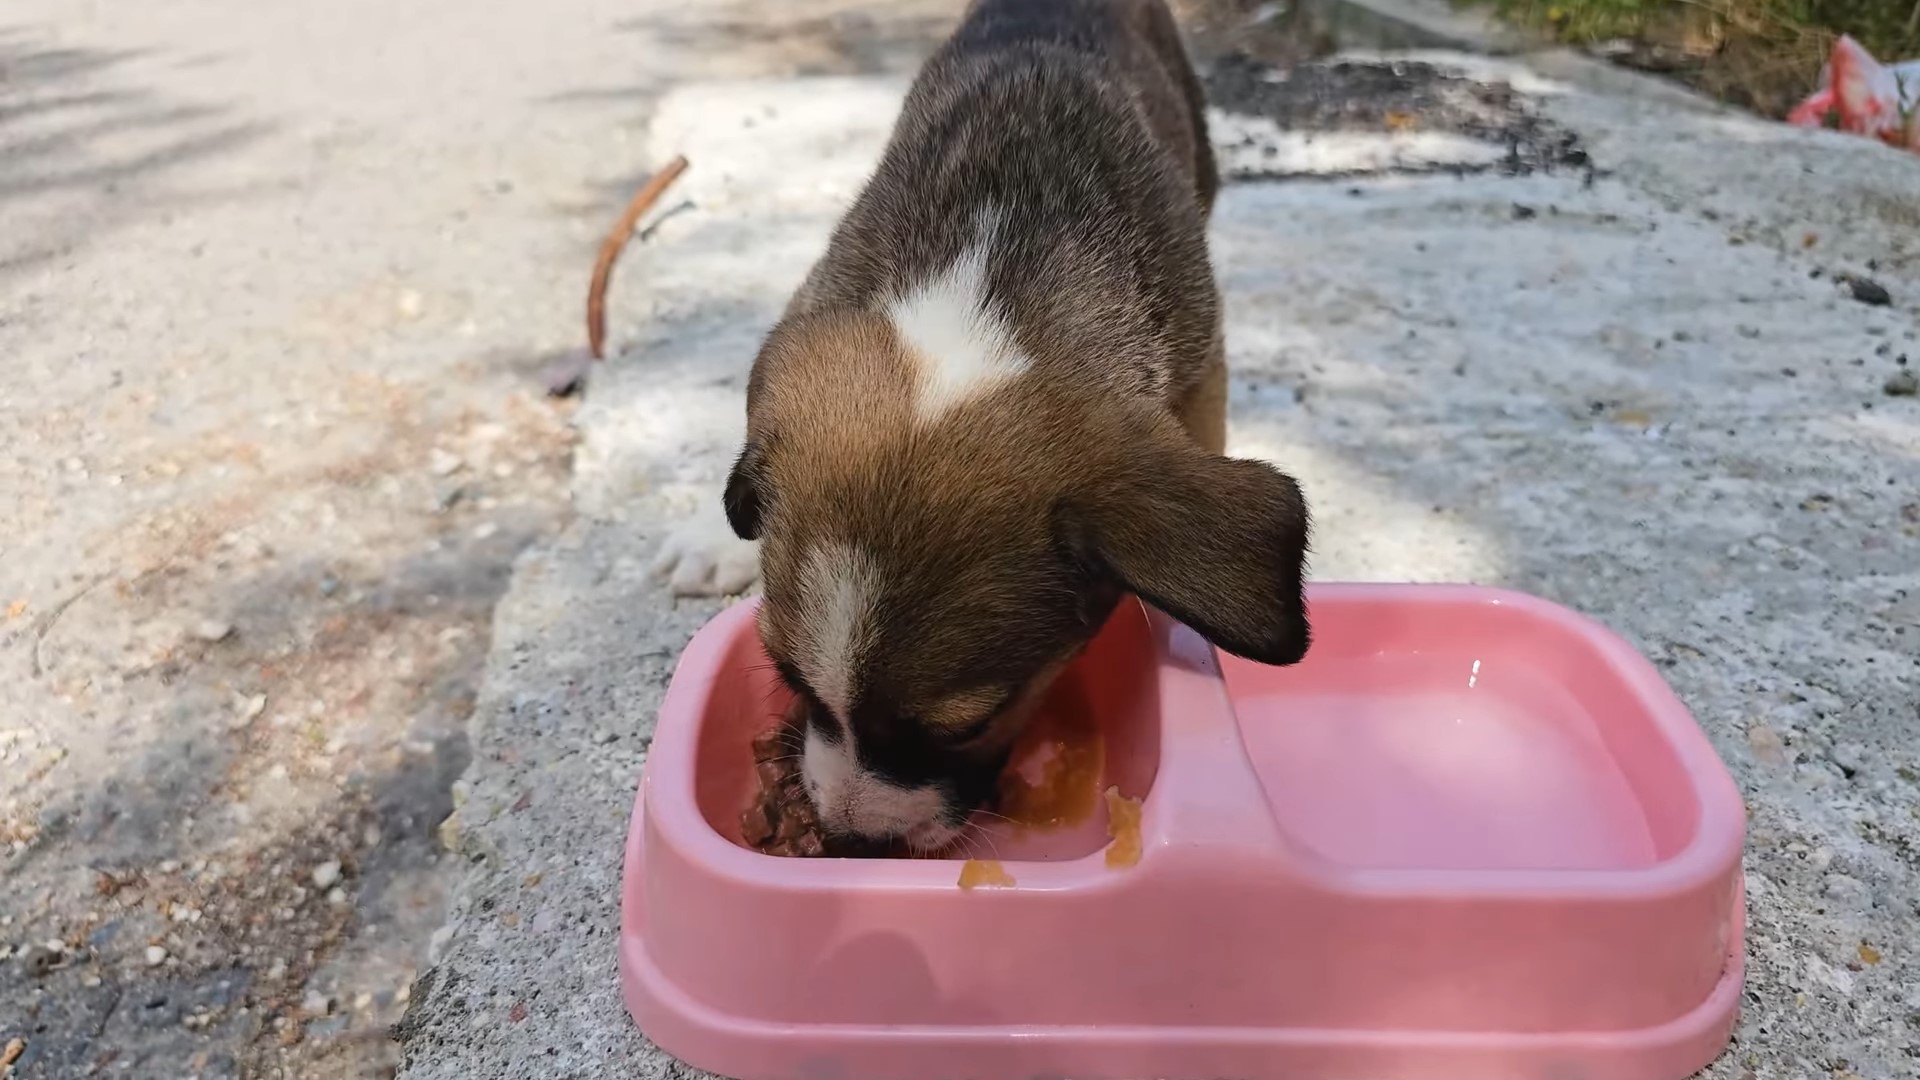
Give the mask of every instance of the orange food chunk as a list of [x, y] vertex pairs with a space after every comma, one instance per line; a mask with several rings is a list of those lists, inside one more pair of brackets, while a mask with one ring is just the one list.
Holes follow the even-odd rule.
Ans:
[[1015, 746], [1007, 769], [1000, 778], [998, 811], [1018, 827], [1048, 829], [1076, 825], [1089, 819], [1098, 805], [1099, 784], [1105, 769], [1104, 740], [1083, 700], [1059, 694]]
[[1117, 787], [1108, 787], [1104, 794], [1109, 816], [1108, 831], [1112, 841], [1105, 851], [1105, 862], [1110, 869], [1121, 869], [1137, 865], [1142, 855], [1141, 821], [1142, 805], [1140, 798], [1122, 798]]
[[959, 887], [964, 890], [970, 890], [981, 887], [998, 888], [1012, 887], [1017, 883], [998, 860], [988, 860], [970, 859], [963, 864], [958, 880]]

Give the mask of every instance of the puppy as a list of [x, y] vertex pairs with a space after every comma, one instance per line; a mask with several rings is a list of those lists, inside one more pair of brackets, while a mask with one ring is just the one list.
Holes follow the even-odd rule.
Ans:
[[829, 832], [931, 852], [949, 845], [992, 795], [1015, 738], [1049, 684], [1130, 592], [1186, 623], [1223, 650], [1274, 665], [1300, 661], [1310, 641], [1302, 589], [1308, 515], [1296, 481], [1264, 463], [1224, 457], [1227, 389], [1218, 300], [1204, 234], [1219, 181], [1205, 130], [1203, 94], [1163, 0], [976, 0], [913, 85], [880, 165], [760, 350], [747, 386], [748, 437], [724, 489], [725, 514], [740, 539], [759, 541], [763, 645], [807, 712], [802, 774]]

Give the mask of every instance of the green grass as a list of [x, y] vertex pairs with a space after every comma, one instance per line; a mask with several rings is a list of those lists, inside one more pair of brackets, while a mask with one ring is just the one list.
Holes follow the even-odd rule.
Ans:
[[1920, 0], [1491, 0], [1505, 19], [1544, 31], [1568, 43], [1587, 44], [1625, 39], [1642, 47], [1641, 53], [1704, 91], [1768, 115], [1781, 116], [1814, 88], [1836, 36], [1849, 33], [1884, 63], [1920, 58]]

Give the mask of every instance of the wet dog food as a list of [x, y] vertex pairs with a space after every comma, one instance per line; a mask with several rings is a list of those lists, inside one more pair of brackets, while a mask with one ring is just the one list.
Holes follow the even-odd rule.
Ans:
[[814, 807], [805, 790], [801, 775], [800, 754], [804, 735], [803, 722], [796, 713], [788, 715], [782, 722], [757, 737], [752, 744], [759, 793], [741, 817], [742, 838], [747, 845], [766, 854], [785, 856], [819, 856], [827, 853], [827, 844]]
[[959, 889], [968, 890], [982, 887], [995, 888], [1006, 888], [1016, 886], [1016, 881], [1006, 870], [1001, 862], [994, 860], [968, 859], [963, 863], [958, 880]]

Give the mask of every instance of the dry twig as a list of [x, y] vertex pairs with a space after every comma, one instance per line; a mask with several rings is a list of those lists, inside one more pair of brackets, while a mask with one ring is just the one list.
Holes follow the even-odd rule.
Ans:
[[587, 299], [587, 329], [590, 355], [596, 360], [602, 359], [605, 340], [605, 296], [615, 262], [626, 244], [632, 236], [640, 219], [689, 166], [685, 156], [676, 156], [668, 165], [648, 181], [630, 202], [603, 242], [597, 258]]

